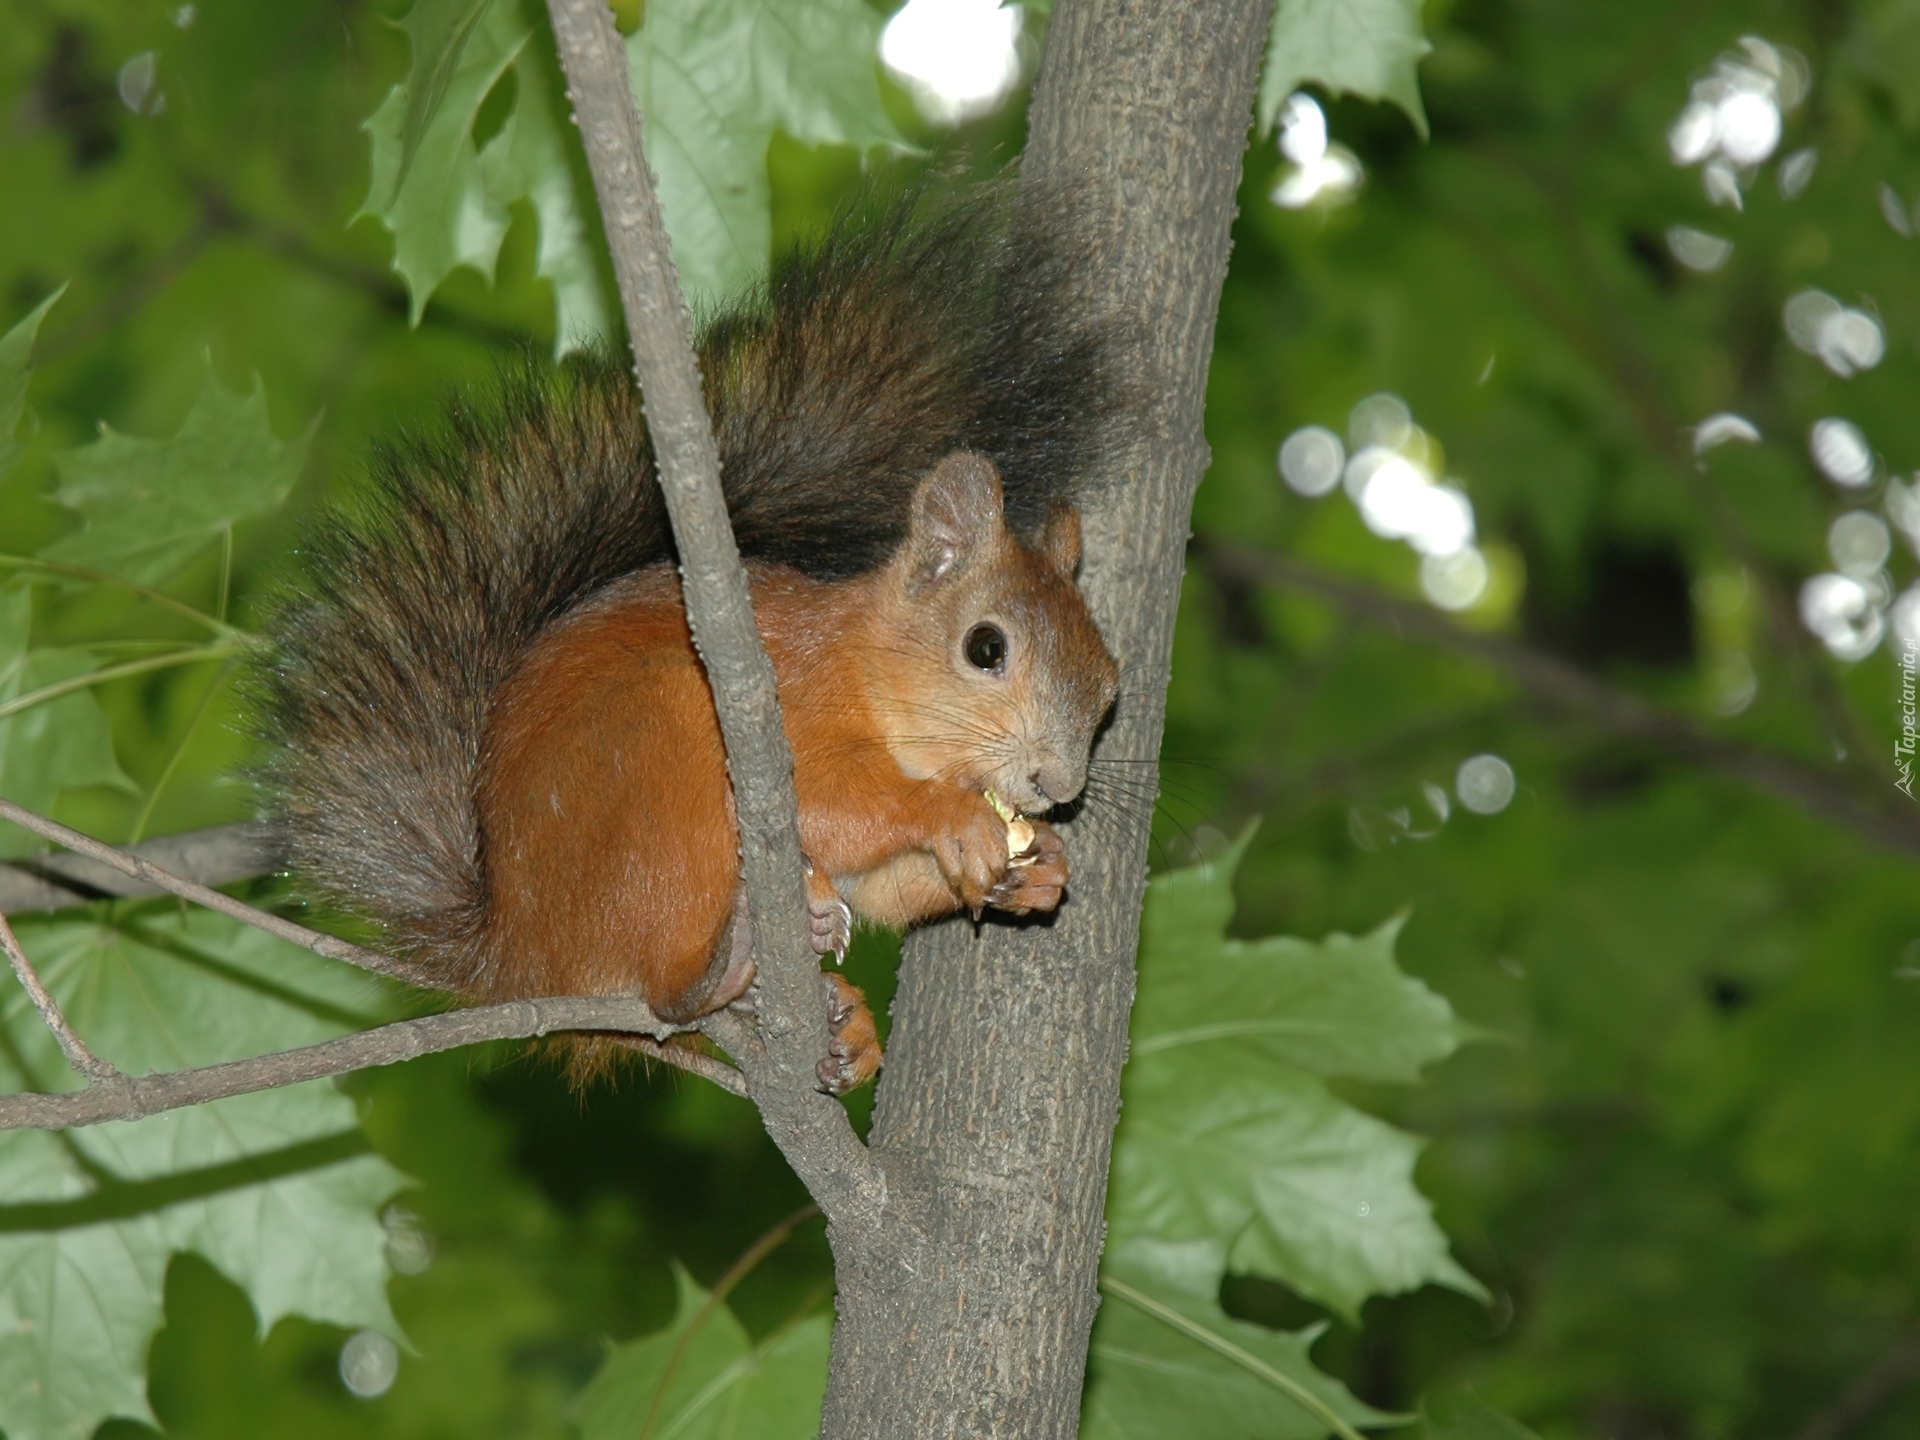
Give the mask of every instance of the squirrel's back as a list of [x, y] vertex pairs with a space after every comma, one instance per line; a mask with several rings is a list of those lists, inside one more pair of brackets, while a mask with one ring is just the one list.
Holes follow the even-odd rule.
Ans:
[[[277, 607], [259, 707], [270, 749], [263, 773], [295, 870], [320, 898], [383, 923], [393, 948], [432, 963], [452, 990], [471, 988], [488, 906], [474, 792], [490, 701], [539, 633], [609, 582], [673, 555], [638, 394], [621, 355], [599, 349], [554, 366], [526, 357], [488, 397], [453, 402], [438, 433], [393, 443], [375, 455], [366, 486], [309, 529], [302, 582]], [[903, 539], [917, 482], [956, 449], [988, 455], [1003, 474], [1009, 527], [1027, 536], [1097, 476], [1122, 406], [1102, 331], [1073, 302], [1073, 251], [1041, 207], [997, 186], [945, 203], [917, 195], [845, 212], [822, 241], [776, 260], [768, 279], [703, 324], [697, 349], [737, 540], [744, 556], [786, 564], [818, 579], [842, 579], [880, 567]]]

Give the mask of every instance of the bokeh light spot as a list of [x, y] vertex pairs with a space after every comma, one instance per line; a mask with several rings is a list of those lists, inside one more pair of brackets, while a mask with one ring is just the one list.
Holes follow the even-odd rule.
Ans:
[[339, 1357], [339, 1373], [343, 1384], [354, 1395], [362, 1399], [378, 1398], [389, 1390], [397, 1377], [399, 1358], [397, 1346], [388, 1336], [374, 1330], [362, 1330], [350, 1337], [342, 1346]]
[[1828, 417], [1815, 422], [1810, 431], [1810, 452], [1818, 468], [1833, 482], [1846, 488], [1859, 488], [1870, 483], [1874, 472], [1874, 457], [1862, 431], [1850, 421], [1835, 417]]
[[1277, 461], [1280, 474], [1289, 488], [1304, 496], [1315, 497], [1328, 493], [1339, 484], [1346, 464], [1346, 454], [1340, 438], [1330, 430], [1321, 426], [1307, 426], [1291, 434], [1279, 449]]
[[1316, 202], [1341, 203], [1351, 198], [1364, 180], [1364, 169], [1351, 150], [1329, 140], [1324, 112], [1313, 97], [1298, 91], [1283, 104], [1278, 117], [1277, 147], [1293, 166], [1274, 187], [1269, 199], [1284, 208], [1300, 209]]
[[1680, 264], [1698, 273], [1711, 273], [1721, 268], [1732, 254], [1734, 246], [1732, 241], [1683, 225], [1677, 225], [1666, 231], [1666, 239], [1669, 250]]
[[1862, 659], [1876, 648], [1885, 632], [1886, 618], [1873, 590], [1860, 579], [1833, 573], [1815, 575], [1804, 583], [1799, 597], [1800, 613], [1806, 626], [1836, 657], [1849, 662]]
[[1492, 815], [1503, 811], [1511, 802], [1516, 791], [1516, 780], [1511, 767], [1499, 756], [1489, 753], [1472, 757], [1463, 762], [1457, 771], [1455, 789], [1461, 804], [1468, 810], [1480, 815]]
[[883, 63], [899, 77], [926, 115], [937, 122], [955, 124], [994, 109], [1019, 80], [1021, 68], [1018, 47], [1023, 15], [1018, 5], [1002, 6], [998, 0], [911, 0], [888, 22], [881, 35], [879, 51]]
[[1836, 568], [1843, 574], [1858, 580], [1877, 574], [1885, 565], [1891, 553], [1891, 536], [1887, 524], [1878, 516], [1866, 511], [1851, 511], [1837, 518], [1828, 530], [1828, 550]]
[[1708, 417], [1694, 430], [1694, 451], [1696, 455], [1703, 454], [1723, 444], [1733, 441], [1756, 443], [1761, 437], [1758, 428], [1744, 416], [1728, 412], [1723, 412]]
[[1470, 609], [1486, 594], [1491, 578], [1490, 568], [1483, 553], [1475, 547], [1468, 546], [1450, 554], [1425, 556], [1421, 562], [1419, 576], [1423, 595], [1437, 607], [1454, 612]]

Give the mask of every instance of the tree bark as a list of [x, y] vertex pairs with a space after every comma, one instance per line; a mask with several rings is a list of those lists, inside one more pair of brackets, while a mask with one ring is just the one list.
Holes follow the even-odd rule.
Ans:
[[[1104, 1194], [1134, 973], [1153, 794], [1129, 762], [1130, 783], [1115, 793], [1091, 787], [1084, 818], [1066, 828], [1073, 871], [1068, 901], [1050, 924], [934, 926], [909, 937], [871, 1140], [898, 1221], [882, 1245], [837, 1246], [838, 1316], [822, 1434], [832, 1440], [921, 1440], [932, 1435], [1064, 1440], [1077, 1432], [1087, 1342], [1095, 1310]], [[1063, 0], [1055, 8], [1022, 177], [1070, 193], [1093, 248], [1086, 295], [1126, 336], [1148, 412], [1130, 454], [1088, 501], [1083, 589], [1123, 670], [1122, 698], [1095, 760], [1153, 761], [1161, 739], [1170, 651], [1192, 495], [1209, 457], [1202, 430], [1205, 382], [1269, 0]]]

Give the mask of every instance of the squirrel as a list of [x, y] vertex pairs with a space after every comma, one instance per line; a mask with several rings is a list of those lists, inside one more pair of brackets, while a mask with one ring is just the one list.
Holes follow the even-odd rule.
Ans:
[[[637, 993], [664, 1019], [681, 1024], [743, 999], [754, 977], [731, 791], [712, 697], [687, 629], [671, 537], [637, 390], [618, 355], [599, 348], [550, 367], [527, 357], [486, 400], [454, 400], [439, 430], [376, 451], [363, 491], [308, 527], [303, 580], [276, 603], [258, 695], [269, 755], [262, 768], [291, 869], [322, 901], [379, 922], [393, 947], [463, 999], [480, 1003], [543, 995]], [[1040, 817], [1082, 793], [1094, 734], [1114, 702], [1118, 670], [1074, 581], [1082, 544], [1076, 501], [1098, 477], [1126, 410], [1107, 335], [1071, 298], [1075, 257], [1049, 207], [990, 186], [939, 204], [920, 193], [844, 210], [821, 241], [777, 258], [764, 282], [706, 319], [695, 342], [726, 495], [792, 751], [814, 950], [843, 958], [854, 917], [903, 926], [960, 911], [1051, 912], [1069, 878], [1063, 838]], [[839, 1094], [871, 1079], [882, 1056], [861, 991], [825, 972], [831, 1052], [818, 1063], [820, 1088]], [[605, 1063], [606, 1045], [575, 1047], [576, 1083]]]

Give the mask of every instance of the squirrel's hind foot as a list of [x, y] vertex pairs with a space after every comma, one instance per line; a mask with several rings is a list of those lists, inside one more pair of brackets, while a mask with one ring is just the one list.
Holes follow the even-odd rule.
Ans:
[[836, 973], [823, 972], [822, 978], [828, 989], [829, 1055], [817, 1063], [818, 1087], [829, 1094], [842, 1095], [870, 1081], [880, 1066], [883, 1056], [873, 1016], [861, 990]]

